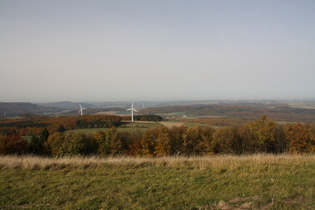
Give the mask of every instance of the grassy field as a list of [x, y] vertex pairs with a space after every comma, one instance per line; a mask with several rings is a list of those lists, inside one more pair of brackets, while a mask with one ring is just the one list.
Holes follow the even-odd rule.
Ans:
[[[174, 121], [151, 122], [142, 121], [132, 123], [128, 123], [122, 126], [116, 128], [120, 132], [128, 132], [132, 133], [139, 132], [143, 132], [149, 129], [153, 129], [160, 126], [173, 127], [173, 126], [178, 127], [182, 126], [183, 125], [187, 127], [192, 127], [197, 125], [200, 126], [210, 126], [208, 125], [197, 123], [190, 123]], [[79, 129], [69, 130], [65, 132], [77, 132], [82, 133], [86, 135], [93, 135], [98, 131], [106, 131], [110, 129], [111, 128], [89, 128], [85, 129]]]
[[195, 126], [210, 126], [210, 125], [198, 123], [182, 122], [179, 120], [175, 121], [163, 121], [159, 122], [160, 124], [169, 128], [174, 127], [172, 126], [177, 127], [184, 126], [189, 128]]
[[[121, 132], [128, 132], [132, 133], [140, 131], [141, 132], [143, 132], [147, 130], [148, 129], [154, 128], [160, 126], [161, 126], [161, 124], [156, 122], [137, 122], [133, 123], [128, 123], [124, 125], [117, 128], [118, 131]], [[86, 129], [79, 129], [69, 130], [65, 132], [77, 132], [82, 133], [88, 135], [93, 135], [98, 131], [106, 131], [110, 129], [111, 128], [90, 128]]]
[[0, 209], [19, 209], [23, 208], [30, 209], [233, 209], [237, 208], [244, 209], [315, 209], [315, 155], [309, 156], [292, 156], [254, 155], [252, 156], [230, 156], [190, 157], [136, 158], [126, 157], [101, 159], [96, 157], [89, 157], [61, 158], [57, 159], [33, 157], [0, 156]]

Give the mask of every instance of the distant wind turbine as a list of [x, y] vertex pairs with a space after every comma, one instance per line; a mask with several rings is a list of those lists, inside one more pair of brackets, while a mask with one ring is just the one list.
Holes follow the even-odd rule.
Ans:
[[133, 107], [133, 101], [132, 104], [131, 108], [130, 108], [126, 111], [131, 111], [131, 122], [134, 122], [133, 113], [133, 111], [137, 112]]
[[83, 114], [83, 109], [87, 109], [88, 108], [83, 108], [79, 103], [80, 108], [79, 113], [80, 111], [82, 117]]

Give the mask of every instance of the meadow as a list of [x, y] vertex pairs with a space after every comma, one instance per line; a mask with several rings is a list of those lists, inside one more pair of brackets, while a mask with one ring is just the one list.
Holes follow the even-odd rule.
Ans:
[[[185, 122], [169, 121], [156, 122], [152, 121], [153, 122], [147, 121], [136, 121], [138, 122], [130, 123], [126, 123], [118, 127], [117, 126], [117, 131], [120, 132], [126, 132], [130, 133], [143, 132], [147, 131], [149, 129], [153, 129], [161, 126], [165, 126], [171, 128], [174, 126], [176, 127], [185, 126], [189, 128], [189, 127], [198, 126], [209, 126], [209, 125], [198, 123]], [[75, 129], [66, 131], [65, 133], [73, 132], [77, 133], [81, 133], [87, 135], [93, 135], [97, 133], [97, 131], [107, 131], [111, 129], [109, 128], [87, 128], [83, 129]], [[32, 137], [24, 138], [28, 140]]]
[[315, 209], [315, 155], [277, 155], [257, 154], [248, 156], [231, 156], [179, 157], [181, 156], [154, 158], [118, 157], [101, 158], [96, 156], [90, 157], [74, 157], [48, 158], [32, 156], [0, 156], [0, 209], [17, 209], [21, 208], [32, 209], [236, 209]]
[[[120, 132], [126, 132], [130, 133], [143, 132], [147, 131], [148, 129], [152, 129], [163, 125], [157, 122], [136, 122], [134, 123], [126, 123], [118, 127], [117, 126], [117, 131]], [[109, 128], [86, 128], [84, 129], [75, 129], [66, 131], [65, 133], [73, 132], [80, 133], [87, 135], [93, 135], [97, 133], [97, 131], [107, 131], [111, 129]]]

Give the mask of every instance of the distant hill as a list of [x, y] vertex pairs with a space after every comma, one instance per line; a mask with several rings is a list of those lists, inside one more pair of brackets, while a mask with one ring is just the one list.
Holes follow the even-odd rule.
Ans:
[[0, 116], [6, 115], [9, 116], [14, 116], [27, 113], [32, 114], [44, 114], [56, 112], [60, 111], [61, 110], [55, 107], [41, 106], [35, 104], [24, 102], [7, 102], [9, 103], [4, 102], [0, 102]]
[[77, 103], [68, 101], [62, 101], [60, 102], [44, 103], [42, 103], [38, 104], [38, 105], [46, 107], [54, 107], [58, 108], [62, 110], [78, 110], [80, 109], [79, 104], [81, 104], [82, 107], [87, 108], [94, 108], [95, 106], [95, 105], [87, 103]]

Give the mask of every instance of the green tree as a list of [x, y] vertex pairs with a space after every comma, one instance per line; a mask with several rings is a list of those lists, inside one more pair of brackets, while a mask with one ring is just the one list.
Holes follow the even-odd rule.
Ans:
[[107, 136], [106, 132], [100, 131], [99, 131], [94, 135], [94, 139], [96, 140], [98, 147], [98, 154], [100, 154], [102, 156], [107, 156], [109, 155], [111, 151], [109, 138], [107, 138]]
[[70, 132], [65, 135], [65, 137], [64, 141], [62, 145], [63, 155], [68, 155], [72, 156], [79, 155], [84, 155], [88, 153], [89, 148], [89, 144], [88, 140], [82, 133], [78, 133]]
[[57, 132], [55, 133], [54, 133], [48, 137], [47, 142], [44, 142], [44, 145], [46, 152], [47, 150], [47, 154], [57, 157], [59, 156], [63, 156], [64, 154], [63, 150], [63, 146], [65, 139], [65, 134], [64, 134]]
[[256, 152], [274, 152], [275, 150], [275, 146], [276, 137], [275, 139], [276, 131], [276, 123], [272, 121], [267, 120], [265, 116], [261, 116], [258, 120], [250, 123], [246, 125], [249, 132], [252, 137], [254, 144], [254, 145]]
[[99, 131], [94, 135], [94, 138], [98, 146], [98, 154], [100, 154], [102, 156], [115, 155], [122, 154], [125, 149], [125, 142], [121, 139], [123, 139], [124, 134], [121, 134], [118, 132], [116, 127], [112, 127], [111, 129], [105, 132]]
[[112, 127], [109, 131], [107, 131], [108, 134], [106, 135], [110, 136], [110, 140], [109, 138], [110, 144], [110, 150], [112, 155], [115, 155], [122, 154], [125, 148], [125, 145], [122, 139], [122, 135], [119, 134], [116, 127]]

